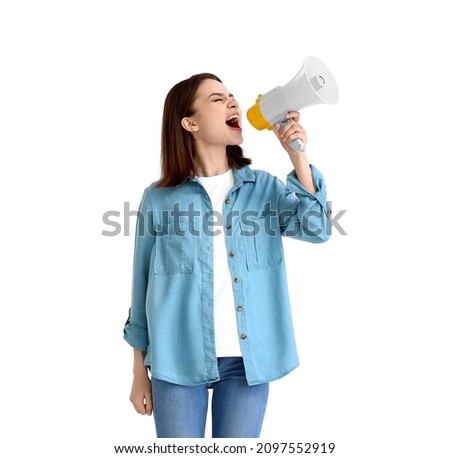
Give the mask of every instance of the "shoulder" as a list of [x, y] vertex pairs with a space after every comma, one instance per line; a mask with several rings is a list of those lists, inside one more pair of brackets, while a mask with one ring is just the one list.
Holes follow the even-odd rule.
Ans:
[[164, 209], [169, 207], [178, 201], [182, 202], [188, 199], [194, 200], [199, 198], [198, 187], [198, 182], [188, 179], [176, 186], [164, 187], [158, 186], [158, 182], [153, 182], [144, 189], [141, 201], [143, 206], [146, 207], [159, 208]]
[[280, 178], [276, 176], [265, 170], [257, 169], [250, 169], [250, 170], [254, 177], [254, 181], [257, 186], [268, 186], [285, 187], [285, 185]]
[[143, 190], [141, 200], [141, 206], [146, 207], [155, 206], [155, 203], [161, 200], [163, 196], [167, 196], [171, 194], [175, 188], [158, 187], [158, 182], [156, 181], [147, 185]]

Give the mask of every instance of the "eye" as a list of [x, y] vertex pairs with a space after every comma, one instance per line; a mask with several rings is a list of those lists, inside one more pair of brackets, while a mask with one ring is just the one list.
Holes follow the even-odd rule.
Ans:
[[220, 98], [218, 99], [214, 99], [213, 102], [221, 102], [224, 100]]

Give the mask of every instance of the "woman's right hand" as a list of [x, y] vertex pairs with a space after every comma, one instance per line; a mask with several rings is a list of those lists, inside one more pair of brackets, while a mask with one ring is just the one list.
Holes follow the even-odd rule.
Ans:
[[135, 373], [132, 384], [130, 399], [136, 411], [142, 415], [146, 414], [151, 415], [153, 410], [151, 384], [150, 378], [148, 376], [147, 372], [141, 372], [137, 374]]

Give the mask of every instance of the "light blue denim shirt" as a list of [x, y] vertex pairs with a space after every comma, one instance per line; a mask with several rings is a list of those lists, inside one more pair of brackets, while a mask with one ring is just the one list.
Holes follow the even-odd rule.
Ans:
[[145, 189], [140, 205], [136, 228], [131, 305], [124, 329], [124, 338], [133, 347], [146, 352], [145, 363], [150, 369], [152, 377], [181, 385], [198, 385], [218, 381], [219, 377], [215, 349], [213, 287], [213, 233], [223, 230], [228, 252], [234, 298], [234, 305], [239, 339], [248, 385], [255, 385], [279, 379], [296, 368], [299, 364], [292, 321], [282, 243], [282, 235], [314, 243], [324, 242], [330, 237], [331, 227], [323, 177], [315, 167], [311, 166], [316, 193], [312, 194], [301, 185], [293, 171], [287, 176], [287, 185], [267, 172], [244, 168], [234, 169], [234, 184], [223, 204], [223, 226], [216, 225], [220, 215], [213, 215], [209, 196], [199, 181], [192, 177], [176, 187], [158, 188], [152, 185]]

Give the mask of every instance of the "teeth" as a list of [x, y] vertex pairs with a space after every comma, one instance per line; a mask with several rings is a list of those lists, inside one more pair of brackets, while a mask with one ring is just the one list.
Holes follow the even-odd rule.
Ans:
[[239, 119], [239, 116], [237, 115], [233, 115], [229, 116], [226, 120], [226, 121], [230, 121], [234, 119]]

